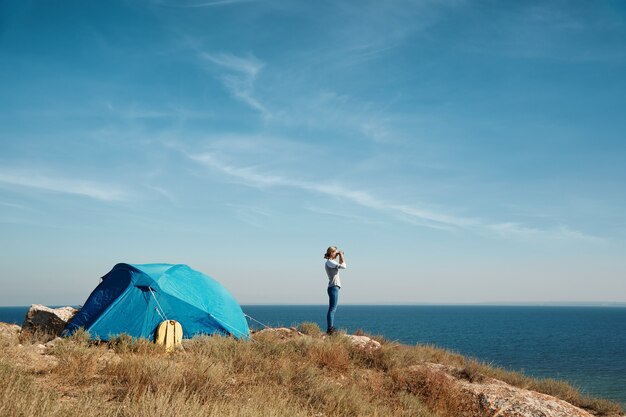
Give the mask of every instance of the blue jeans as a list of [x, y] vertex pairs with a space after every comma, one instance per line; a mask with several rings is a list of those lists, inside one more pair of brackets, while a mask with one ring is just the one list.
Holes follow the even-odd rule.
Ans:
[[334, 327], [334, 318], [337, 307], [339, 291], [340, 287], [336, 286], [332, 286], [327, 289], [328, 294], [329, 298], [329, 307], [327, 315], [327, 329]]

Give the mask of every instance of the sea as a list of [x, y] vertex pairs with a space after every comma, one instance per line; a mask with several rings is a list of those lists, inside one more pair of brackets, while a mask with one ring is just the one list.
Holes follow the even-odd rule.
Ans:
[[[339, 305], [335, 326], [352, 333], [359, 329], [365, 332], [409, 345], [422, 344], [433, 344], [499, 367], [522, 372], [529, 376], [566, 380], [584, 393], [609, 399], [620, 403], [626, 408], [626, 307], [568, 306], [482, 306], [422, 305], [400, 306]], [[242, 305], [243, 311], [255, 320], [250, 320], [251, 327], [274, 326], [295, 326], [303, 322], [314, 322], [325, 330], [326, 305]], [[0, 321], [21, 324], [28, 307], [0, 307]]]

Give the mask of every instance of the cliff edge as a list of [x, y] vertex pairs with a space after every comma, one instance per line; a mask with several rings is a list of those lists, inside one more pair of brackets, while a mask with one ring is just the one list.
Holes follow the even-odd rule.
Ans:
[[196, 416], [200, 415], [241, 416], [411, 416], [434, 417], [567, 417], [624, 416], [619, 405], [605, 400], [585, 397], [564, 382], [533, 379], [520, 374], [488, 366], [448, 351], [431, 346], [406, 346], [362, 334], [325, 336], [315, 324], [305, 323], [297, 328], [270, 328], [254, 333], [248, 343], [222, 337], [198, 337], [184, 342], [184, 351], [169, 355], [152, 343], [122, 336], [108, 343], [92, 343], [84, 333], [61, 339], [21, 331], [19, 326], [0, 323], [0, 415], [39, 416]]

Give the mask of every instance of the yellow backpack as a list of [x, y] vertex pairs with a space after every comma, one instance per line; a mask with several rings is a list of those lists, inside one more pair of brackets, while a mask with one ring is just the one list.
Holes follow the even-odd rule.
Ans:
[[183, 334], [182, 327], [180, 323], [174, 320], [166, 320], [159, 324], [156, 333], [155, 343], [165, 346], [166, 351], [170, 352], [178, 348], [179, 350], [182, 346], [182, 338]]

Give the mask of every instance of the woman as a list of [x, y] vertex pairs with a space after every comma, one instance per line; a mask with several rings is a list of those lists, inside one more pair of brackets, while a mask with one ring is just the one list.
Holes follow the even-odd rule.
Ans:
[[[327, 334], [331, 334], [335, 333], [334, 321], [334, 317], [337, 307], [339, 291], [341, 285], [339, 271], [341, 269], [346, 269], [346, 265], [343, 251], [338, 251], [336, 247], [332, 246], [327, 249], [324, 258], [326, 259], [325, 268], [329, 281], [327, 290], [329, 298], [329, 307], [327, 315]], [[338, 256], [339, 258], [339, 262], [335, 261]]]

